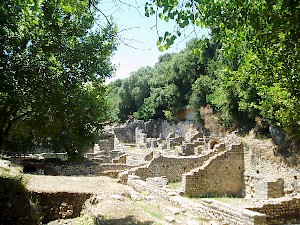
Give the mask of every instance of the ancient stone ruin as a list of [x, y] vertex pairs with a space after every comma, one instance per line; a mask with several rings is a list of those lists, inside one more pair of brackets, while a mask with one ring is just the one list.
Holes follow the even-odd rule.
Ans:
[[[44, 167], [39, 169], [45, 174], [72, 176], [96, 176], [105, 175], [116, 179], [121, 183], [128, 185], [140, 192], [157, 196], [168, 201], [191, 215], [200, 216], [210, 221], [215, 221], [219, 224], [274, 224], [286, 218], [299, 218], [300, 210], [300, 196], [299, 167], [288, 167], [284, 164], [276, 164], [256, 153], [251, 143], [247, 143], [234, 133], [222, 137], [212, 134], [204, 134], [201, 125], [193, 121], [175, 122], [149, 120], [149, 122], [137, 121], [132, 121], [120, 126], [107, 126], [98, 143], [86, 155], [88, 163], [76, 165], [72, 164], [56, 164], [49, 168]], [[171, 188], [176, 184], [177, 188]]]
[[[172, 123], [165, 121], [150, 121], [145, 123], [141, 121], [130, 122], [120, 127], [110, 128], [110, 133], [104, 135], [101, 141], [95, 147], [93, 152], [86, 155], [93, 161], [110, 162], [106, 165], [122, 165], [113, 172], [113, 166], [109, 170], [121, 182], [129, 185], [140, 191], [145, 191], [162, 197], [187, 210], [210, 220], [218, 221], [222, 224], [265, 224], [277, 218], [298, 216], [300, 211], [300, 197], [299, 193], [300, 185], [298, 180], [299, 168], [288, 168], [283, 165], [279, 167], [253, 153], [251, 148], [240, 139], [235, 133], [222, 137], [203, 134], [201, 125], [191, 122], [182, 122]], [[236, 204], [229, 204], [213, 199], [217, 197], [231, 197]], [[188, 201], [182, 196], [201, 197], [201, 201], [197, 204]], [[170, 183], [181, 183], [181, 188], [177, 190], [170, 189]]]

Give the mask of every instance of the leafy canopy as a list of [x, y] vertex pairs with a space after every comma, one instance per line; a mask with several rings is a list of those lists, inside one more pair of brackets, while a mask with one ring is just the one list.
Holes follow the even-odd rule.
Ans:
[[93, 27], [95, 14], [88, 1], [68, 0], [8, 0], [0, 2], [0, 59], [0, 145], [2, 150], [12, 148], [17, 151], [22, 147], [17, 143], [22, 143], [29, 138], [35, 144], [45, 143], [49, 146], [59, 143], [59, 150], [64, 150], [70, 152], [81, 151], [87, 146], [91, 145], [101, 124], [105, 119], [106, 101], [104, 97], [106, 91], [103, 85], [104, 79], [110, 75], [114, 69], [110, 61], [110, 57], [115, 48], [115, 37], [116, 29], [111, 23], [99, 30]]
[[[283, 128], [296, 140], [300, 140], [300, 112], [299, 108], [300, 86], [299, 49], [300, 29], [300, 2], [293, 0], [285, 1], [281, 0], [265, 1], [241, 1], [237, 0], [229, 1], [214, 1], [206, 0], [202, 1], [176, 0], [152, 0], [145, 4], [145, 16], [156, 15], [165, 20], [176, 20], [179, 30], [191, 24], [219, 30], [218, 40], [222, 45], [219, 51], [219, 55], [214, 64], [218, 63], [223, 66], [215, 69], [214, 76], [221, 81], [219, 88], [219, 94], [215, 94], [212, 101], [218, 109], [234, 104], [235, 110], [248, 113], [249, 117], [259, 116], [270, 124], [275, 123]], [[172, 34], [167, 31], [163, 37], [159, 38], [158, 43], [159, 48], [166, 49], [172, 44], [174, 39], [179, 36], [181, 32]]]

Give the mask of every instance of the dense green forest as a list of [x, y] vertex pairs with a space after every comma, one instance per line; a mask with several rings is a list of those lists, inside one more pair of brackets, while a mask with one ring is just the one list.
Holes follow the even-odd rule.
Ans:
[[200, 121], [200, 108], [211, 105], [223, 124], [227, 127], [238, 127], [253, 126], [256, 122], [276, 125], [284, 129], [293, 140], [300, 140], [300, 67], [299, 58], [300, 48], [299, 44], [300, 36], [300, 5], [299, 1], [212, 1], [177, 1], [157, 0], [146, 3], [146, 16], [156, 15], [165, 21], [174, 20], [178, 23], [178, 32], [170, 32], [166, 31], [164, 36], [159, 38], [158, 46], [161, 50], [168, 49], [180, 34], [180, 29], [192, 24], [207, 27], [211, 29], [210, 37], [189, 42], [184, 50], [179, 53], [162, 55], [154, 67], [143, 68], [131, 74], [130, 78], [115, 81], [109, 85], [109, 96], [113, 121], [125, 120], [128, 115], [134, 115], [137, 119], [163, 118], [171, 119], [181, 108], [190, 108], [196, 112]]
[[247, 1], [234, 0], [228, 1], [150, 0], [145, 5], [145, 15], [167, 21], [174, 20], [178, 27], [173, 31], [166, 31], [163, 36], [158, 38], [157, 45], [160, 50], [168, 49], [181, 34], [181, 30], [190, 25], [209, 28], [211, 32], [209, 37], [188, 42], [186, 48], [179, 53], [162, 55], [155, 66], [143, 68], [133, 73], [128, 79], [115, 81], [107, 88], [104, 84], [105, 78], [113, 74], [114, 68], [110, 60], [117, 46], [117, 29], [107, 16], [99, 28], [97, 18], [102, 12], [96, 6], [101, 1], [93, 0], [25, 0], [0, 0], [0, 100], [0, 151], [23, 151], [42, 146], [57, 151], [67, 151], [70, 155], [83, 152], [95, 143], [105, 121], [125, 121], [130, 114], [139, 119], [162, 118], [171, 119], [183, 108], [194, 110], [201, 121], [200, 108], [210, 105], [225, 127], [239, 127], [252, 126], [257, 122], [277, 125], [286, 131], [293, 140], [300, 141], [300, 60], [299, 56], [300, 22], [300, 2], [295, 0]]

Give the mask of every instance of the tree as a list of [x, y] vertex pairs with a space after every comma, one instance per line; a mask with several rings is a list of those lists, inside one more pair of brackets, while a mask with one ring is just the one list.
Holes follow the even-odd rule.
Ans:
[[193, 52], [194, 40], [193, 40], [188, 43], [186, 48], [180, 52], [175, 54], [165, 54], [159, 57], [159, 61], [152, 69], [153, 75], [149, 81], [149, 85], [150, 91], [148, 96], [144, 95], [144, 100], [142, 106], [138, 110], [136, 114], [138, 118], [146, 120], [153, 118], [165, 118], [172, 119], [172, 115], [176, 115], [180, 110], [186, 108], [188, 105], [191, 92], [191, 87], [194, 82], [202, 71], [202, 65]]
[[[192, 24], [219, 29], [219, 39], [222, 44], [221, 53], [226, 61], [238, 62], [238, 64], [226, 67], [227, 71], [223, 75], [225, 86], [231, 83], [230, 87], [241, 92], [232, 94], [227, 100], [235, 98], [236, 108], [241, 112], [246, 112], [251, 118], [256, 114], [271, 123], [276, 123], [287, 131], [294, 140], [300, 140], [300, 112], [299, 104], [300, 100], [299, 51], [300, 2], [292, 0], [288, 1], [277, 0], [273, 1], [246, 1], [242, 2], [237, 0], [229, 1], [193, 1], [183, 0], [179, 1], [156, 0], [146, 3], [146, 16], [155, 14], [166, 21], [173, 19], [178, 23], [178, 33], [166, 32], [158, 41], [159, 48], [164, 49], [168, 48], [180, 34], [180, 29]], [[251, 88], [244, 88], [246, 85]]]
[[133, 72], [130, 77], [123, 80], [117, 80], [113, 82], [108, 85], [109, 89], [109, 95], [108, 93], [109, 102], [111, 106], [110, 109], [111, 113], [110, 120], [115, 122], [124, 121], [128, 119], [128, 115], [133, 115], [134, 113], [136, 118], [140, 118], [137, 113], [144, 103], [144, 99], [150, 96], [150, 89], [149, 82], [153, 76], [153, 69], [150, 67], [142, 67], [137, 71]]
[[148, 120], [148, 119], [165, 118], [172, 119], [172, 115], [176, 115], [176, 113], [188, 106], [190, 97], [192, 93], [191, 89], [192, 85], [199, 76], [200, 74], [204, 73], [205, 68], [194, 53], [195, 40], [193, 40], [188, 43], [186, 48], [179, 53], [167, 54], [160, 56], [157, 63], [152, 67], [141, 68], [137, 71], [132, 73], [130, 77], [123, 80], [114, 82], [109, 85], [110, 89], [109, 94], [110, 104], [113, 106], [111, 110], [113, 112], [117, 111], [118, 116], [113, 116], [114, 118], [118, 117], [122, 121], [126, 120], [129, 115], [134, 115], [134, 118]]
[[92, 143], [96, 133], [100, 128], [101, 123], [105, 120], [105, 113], [106, 105], [104, 95], [106, 91], [102, 84], [105, 78], [112, 73], [113, 67], [110, 61], [110, 56], [115, 48], [115, 27], [110, 23], [101, 30], [93, 29], [95, 12], [90, 6], [88, 1], [66, 0], [8, 0], [0, 2], [0, 12], [2, 16], [0, 20], [0, 125], [0, 150], [7, 149], [9, 143], [16, 142], [18, 138], [28, 136], [32, 131], [37, 142], [48, 141], [57, 142], [61, 136], [65, 136], [61, 139], [62, 149], [70, 153], [76, 151], [82, 151], [82, 147]]

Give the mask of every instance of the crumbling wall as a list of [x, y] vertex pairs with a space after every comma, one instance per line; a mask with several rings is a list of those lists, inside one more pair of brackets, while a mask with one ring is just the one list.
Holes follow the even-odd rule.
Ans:
[[192, 121], [186, 121], [174, 122], [162, 121], [160, 125], [161, 137], [164, 139], [166, 139], [169, 134], [172, 133], [179, 136], [185, 137], [185, 134], [188, 133], [191, 128], [194, 128], [199, 131], [202, 131], [202, 126], [200, 123], [196, 123]]
[[133, 168], [132, 167], [132, 166], [124, 164], [114, 164], [110, 163], [106, 164], [98, 164], [94, 163], [96, 164], [79, 164], [59, 165], [53, 165], [53, 167], [57, 172], [59, 175], [66, 176], [98, 176], [103, 174], [104, 172], [109, 171], [121, 171], [129, 169]]
[[49, 193], [43, 193], [31, 192], [31, 200], [35, 206], [35, 210], [40, 218], [43, 224], [48, 223], [51, 221], [59, 219], [65, 219], [78, 217], [86, 200], [92, 196], [88, 193], [69, 193], [65, 192]]
[[100, 151], [107, 155], [110, 154], [108, 153], [114, 149], [114, 134], [109, 133], [105, 133], [101, 135], [99, 140], [98, 143], [98, 149], [97, 146], [94, 150], [94, 152], [98, 152]]
[[146, 136], [148, 137], [155, 138], [159, 138], [161, 132], [161, 128], [160, 123], [161, 125], [162, 120], [153, 120], [151, 119], [147, 122], [145, 122], [145, 128]]
[[244, 155], [243, 144], [237, 145], [231, 145], [227, 151], [219, 153], [212, 157], [201, 166], [183, 175], [182, 181], [184, 193], [191, 196], [207, 196], [205, 195], [220, 196], [229, 195], [241, 197], [243, 196], [244, 186], [243, 176], [244, 170]]
[[135, 132], [136, 128], [142, 129], [143, 130], [145, 129], [145, 125], [143, 121], [139, 120], [135, 120], [134, 122], [129, 122], [121, 126], [114, 129], [114, 132], [117, 138], [120, 142], [127, 143], [134, 143], [135, 141]]
[[170, 181], [181, 181], [182, 177], [182, 174], [186, 173], [194, 168], [198, 167], [204, 163], [209, 157], [208, 155], [204, 156], [200, 156], [178, 157], [169, 157], [159, 156], [153, 159], [150, 164], [146, 167], [137, 168], [135, 171], [135, 175], [139, 176], [142, 180], [146, 180], [146, 178], [153, 177], [159, 177], [164, 176]]
[[[264, 158], [257, 154], [253, 153], [252, 149], [248, 147], [245, 152], [245, 180], [246, 184], [245, 193], [247, 198], [267, 199], [272, 196], [272, 195], [268, 189], [268, 183], [271, 189], [272, 184], [271, 183], [278, 180], [283, 179], [283, 192], [280, 196], [280, 194], [273, 195], [275, 197], [279, 197], [284, 196], [282, 195], [290, 196], [294, 196], [300, 192], [300, 167], [296, 167], [294, 168], [288, 167], [282, 163], [280, 164], [276, 164]], [[277, 193], [282, 192], [282, 186], [278, 185], [272, 187], [274, 192], [274, 188], [277, 188]]]
[[145, 133], [147, 138], [158, 138], [160, 137], [164, 139], [169, 135], [167, 134], [173, 133], [183, 137], [187, 131], [193, 127], [201, 132], [202, 128], [201, 123], [196, 123], [192, 121], [169, 122], [164, 120], [149, 120], [148, 122], [144, 122], [139, 120], [136, 120], [132, 122], [128, 122], [120, 127], [114, 128], [114, 132], [116, 136], [121, 142], [128, 143], [134, 143], [136, 140], [136, 128], [140, 129], [144, 133]]
[[142, 148], [143, 149], [147, 148], [147, 134], [144, 133], [142, 129], [136, 128], [135, 133], [135, 142], [138, 148]]
[[248, 208], [251, 210], [261, 213], [265, 214], [269, 217], [274, 218], [278, 218], [284, 216], [288, 218], [289, 217], [298, 217], [299, 219], [300, 209], [300, 196], [296, 197], [287, 197], [279, 199], [279, 201], [275, 200], [273, 202], [271, 201], [262, 205], [258, 205], [257, 207]]
[[147, 153], [143, 153], [129, 152], [130, 151], [126, 152], [127, 157], [126, 158], [126, 164], [133, 166], [138, 166], [145, 163], [145, 159], [148, 154]]

